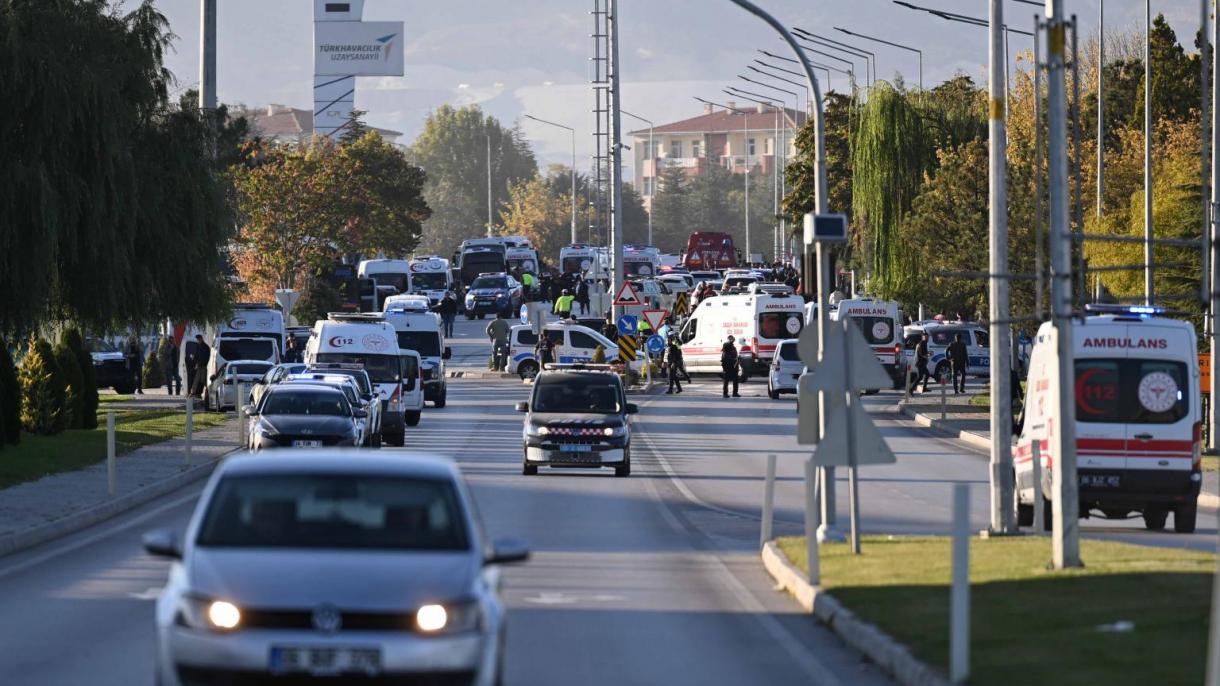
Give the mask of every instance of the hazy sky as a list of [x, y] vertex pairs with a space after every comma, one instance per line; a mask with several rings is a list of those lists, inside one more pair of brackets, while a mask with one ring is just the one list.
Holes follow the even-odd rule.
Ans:
[[[576, 127], [578, 166], [586, 169], [591, 148], [592, 94], [588, 85], [592, 0], [367, 0], [363, 19], [405, 21], [405, 77], [357, 79], [356, 107], [368, 111], [368, 123], [404, 132], [409, 144], [430, 111], [443, 104], [477, 103], [509, 125], [527, 113]], [[697, 115], [700, 107], [692, 95], [722, 102], [730, 97], [720, 93], [762, 49], [785, 55], [789, 53], [771, 29], [726, 0], [619, 0], [624, 109], [662, 123]], [[222, 102], [256, 105], [279, 103], [308, 109], [312, 103], [312, 3], [307, 0], [219, 0], [218, 94]], [[832, 29], [836, 25], [923, 49], [924, 80], [927, 87], [962, 70], [981, 82], [985, 71], [987, 30], [898, 7], [889, 0], [756, 0], [786, 24], [856, 44], [877, 54], [877, 78], [890, 78], [899, 70], [911, 84], [918, 78], [915, 54], [847, 37]], [[167, 62], [182, 87], [193, 87], [198, 80], [199, 0], [156, 0], [179, 39]], [[570, 134], [526, 120], [522, 124], [542, 163], [570, 162]], [[1185, 0], [1153, 0], [1153, 13], [1163, 12], [1190, 46], [1198, 24], [1199, 4]], [[1106, 29], [1142, 27], [1144, 0], [1109, 0], [1106, 4]], [[918, 4], [985, 18], [988, 4], [985, 0], [912, 0]], [[1064, 0], [1068, 11], [1081, 15], [1081, 37], [1096, 33], [1097, 0]], [[1007, 21], [1013, 27], [1028, 28], [1038, 7], [1006, 0]], [[1029, 39], [1013, 35], [1011, 52], [1030, 49]], [[835, 74], [831, 86], [843, 92], [847, 80]], [[628, 119], [629, 128], [644, 126]]]

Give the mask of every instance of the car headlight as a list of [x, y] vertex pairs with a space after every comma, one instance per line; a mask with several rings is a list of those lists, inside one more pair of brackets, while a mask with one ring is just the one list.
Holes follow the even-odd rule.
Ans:
[[462, 603], [440, 604], [429, 604], [421, 606], [415, 613], [415, 627], [421, 633], [431, 635], [460, 633], [479, 630], [481, 620], [481, 610], [476, 600]]
[[550, 433], [548, 427], [544, 426], [538, 426], [530, 424], [531, 425], [527, 425], [527, 432], [529, 435], [540, 436], [545, 436]]
[[179, 624], [197, 629], [203, 629], [220, 632], [226, 632], [235, 630], [240, 626], [242, 618], [240, 609], [233, 603], [223, 600], [212, 600], [191, 596], [184, 596], [181, 601], [177, 615], [177, 620]]
[[608, 427], [604, 428], [602, 432], [604, 436], [610, 437], [615, 436], [621, 436], [625, 435], [626, 431], [626, 426], [619, 426], [617, 427]]

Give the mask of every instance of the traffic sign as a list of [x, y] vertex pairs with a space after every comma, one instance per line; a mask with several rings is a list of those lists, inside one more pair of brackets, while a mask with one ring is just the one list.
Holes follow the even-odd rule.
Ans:
[[618, 347], [619, 359], [625, 363], [630, 363], [636, 359], [637, 347], [637, 339], [632, 335], [621, 335], [618, 340]]
[[668, 314], [668, 310], [644, 310], [642, 314], [649, 327], [654, 331], [659, 330]]
[[529, 309], [527, 304], [523, 303], [520, 308], [519, 315], [519, 319], [522, 324], [529, 324]]
[[[825, 337], [825, 349], [821, 363], [816, 362], [816, 354], [811, 355], [810, 345], [805, 336], [811, 327], [806, 327], [798, 341], [798, 354], [810, 369], [811, 379], [809, 389], [817, 391], [840, 391], [862, 389], [876, 389], [889, 387], [893, 382], [878, 362], [875, 354], [855, 324], [849, 318], [839, 322], [830, 322]], [[816, 351], [816, 329], [813, 338], [813, 351]]]
[[618, 332], [622, 335], [635, 335], [638, 331], [639, 318], [634, 315], [621, 315], [617, 322], [617, 326]]
[[617, 294], [613, 304], [617, 306], [639, 306], [644, 304], [635, 290], [630, 281], [625, 281]]
[[673, 310], [676, 315], [683, 316], [689, 314], [690, 306], [688, 293], [684, 292], [679, 292], [677, 295]]
[[[854, 466], [870, 464], [891, 464], [896, 462], [895, 456], [867, 413], [855, 398], [851, 408], [841, 403], [827, 410], [826, 433], [814, 454], [812, 460], [817, 466]], [[851, 426], [847, 426], [850, 418]]]
[[660, 336], [654, 334], [647, 339], [646, 346], [648, 352], [655, 355], [661, 353], [665, 347], [664, 339]]

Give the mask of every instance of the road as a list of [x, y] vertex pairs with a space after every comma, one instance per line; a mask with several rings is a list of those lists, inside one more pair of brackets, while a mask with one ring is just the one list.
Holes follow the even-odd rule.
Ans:
[[[774, 589], [757, 561], [758, 518], [765, 454], [778, 455], [777, 534], [801, 532], [801, 461], [808, 454], [793, 441], [795, 414], [791, 397], [771, 402], [757, 382], [743, 386], [743, 399], [722, 399], [713, 380], [699, 380], [682, 395], [641, 397], [632, 478], [616, 479], [608, 473], [544, 471], [534, 478], [520, 475], [521, 416], [512, 410], [529, 388], [512, 379], [452, 379], [447, 409], [426, 409], [422, 424], [408, 434], [408, 449], [449, 454], [462, 464], [491, 535], [518, 535], [530, 541], [534, 558], [506, 574], [505, 596], [510, 608], [507, 672], [509, 684], [886, 684], [886, 680]], [[8, 684], [151, 684], [152, 600], [164, 580], [166, 564], [141, 553], [139, 535], [152, 527], [184, 527], [200, 487], [195, 485], [109, 523], [0, 562], [0, 670]], [[897, 398], [883, 394], [867, 400], [899, 461], [894, 465], [861, 469], [860, 491], [865, 532], [946, 533], [952, 483], [971, 483], [974, 526], [984, 528], [987, 520], [986, 457], [958, 443], [935, 437], [888, 410]], [[1089, 535], [1160, 545], [1213, 546], [1216, 531], [1208, 526], [1193, 536], [1144, 533], [1139, 522], [1090, 522], [1083, 527]], [[488, 354], [481, 323], [459, 320], [452, 363], [470, 367], [482, 366]], [[846, 523], [846, 474], [839, 474], [839, 522]]]

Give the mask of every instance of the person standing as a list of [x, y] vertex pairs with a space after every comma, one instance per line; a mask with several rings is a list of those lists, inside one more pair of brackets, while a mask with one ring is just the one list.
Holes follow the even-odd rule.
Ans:
[[194, 363], [195, 372], [194, 375], [194, 385], [191, 390], [191, 395], [196, 398], [200, 398], [207, 383], [207, 370], [211, 355], [211, 348], [204, 342], [204, 338], [202, 334], [197, 334], [195, 338], [196, 340], [196, 347]]
[[161, 355], [160, 362], [165, 380], [168, 395], [180, 395], [182, 391], [182, 380], [179, 371], [179, 348], [172, 337], [165, 337], [165, 346], [159, 346]]
[[588, 283], [582, 278], [577, 281], [575, 301], [579, 306], [581, 315], [587, 315], [589, 312], [590, 296]]
[[608, 316], [602, 330], [602, 335], [612, 342], [617, 342], [619, 335], [619, 333], [616, 325], [612, 318]]
[[289, 335], [287, 338], [286, 348], [283, 361], [286, 363], [297, 363], [301, 361], [301, 354], [295, 336]]
[[492, 344], [493, 353], [492, 360], [494, 371], [501, 372], [506, 370], [507, 364], [511, 327], [505, 318], [505, 314], [501, 312], [487, 325], [486, 332]]
[[950, 361], [953, 384], [955, 394], [964, 393], [968, 359], [967, 347], [962, 333], [958, 333], [954, 341], [947, 347], [946, 354]]
[[545, 331], [540, 336], [536, 348], [536, 356], [539, 362], [539, 370], [544, 369], [546, 365], [554, 363], [554, 343]]
[[452, 291], [447, 291], [437, 307], [437, 312], [441, 316], [443, 327], [443, 335], [447, 338], [452, 337], [457, 311], [457, 303]]
[[666, 353], [666, 362], [669, 385], [667, 394], [682, 393], [682, 388], [679, 379], [684, 366], [682, 351], [676, 336], [670, 336]]
[[559, 297], [554, 301], [554, 313], [558, 315], [560, 319], [567, 319], [571, 313], [573, 303], [575, 299], [570, 290], [565, 289]]
[[142, 385], [143, 385], [142, 376], [142, 347], [137, 336], [134, 334], [130, 334], [124, 349], [124, 357], [126, 365], [126, 370], [133, 383], [133, 387], [136, 394], [143, 394]]
[[916, 387], [922, 382], [923, 387], [921, 392], [928, 392], [927, 386], [930, 376], [928, 369], [928, 364], [930, 360], [930, 355], [928, 347], [928, 333], [923, 333], [915, 349], [915, 358], [917, 375], [915, 379], [911, 384], [908, 392], [913, 393]]
[[739, 397], [739, 376], [738, 371], [739, 357], [734, 338], [731, 334], [722, 346], [721, 357], [721, 362], [723, 382], [723, 397], [729, 398], [729, 385], [731, 380], [733, 390], [732, 397]]

